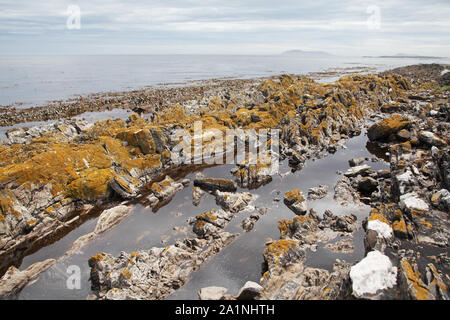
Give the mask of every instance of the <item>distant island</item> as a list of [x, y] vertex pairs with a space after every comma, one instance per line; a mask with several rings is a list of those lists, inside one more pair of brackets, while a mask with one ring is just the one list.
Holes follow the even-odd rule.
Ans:
[[426, 56], [413, 54], [409, 54], [399, 53], [400, 54], [393, 55], [373, 56], [363, 56], [363, 58], [397, 58], [404, 59], [402, 58], [419, 59], [445, 59], [445, 57], [431, 56]]
[[332, 54], [322, 51], [313, 51], [295, 50], [290, 50], [282, 53], [282, 55], [299, 56], [315, 56], [313, 57], [322, 56], [332, 56]]

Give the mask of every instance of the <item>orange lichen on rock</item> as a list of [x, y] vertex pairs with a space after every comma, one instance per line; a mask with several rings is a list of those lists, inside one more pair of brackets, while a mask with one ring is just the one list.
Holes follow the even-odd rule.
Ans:
[[275, 241], [269, 245], [265, 248], [263, 254], [266, 259], [266, 261], [269, 260], [274, 263], [282, 256], [288, 252], [290, 250], [295, 248], [296, 246], [296, 242], [292, 240], [287, 240], [281, 239], [283, 240], [279, 240]]
[[411, 123], [408, 117], [397, 115], [393, 116], [385, 119], [371, 126], [368, 130], [368, 136], [371, 141], [375, 140], [384, 139], [406, 127]]
[[401, 269], [402, 269], [402, 273], [404, 277], [408, 287], [408, 291], [412, 299], [417, 300], [430, 300], [434, 299], [433, 295], [432, 295], [427, 287], [420, 277], [420, 273], [418, 272], [417, 268], [413, 268], [410, 263], [406, 259], [402, 259], [400, 263]]
[[290, 191], [289, 191], [285, 193], [285, 198], [289, 201], [304, 201], [304, 198], [300, 190], [299, 189], [295, 189]]
[[88, 262], [90, 266], [96, 265], [99, 261], [103, 260], [106, 256], [104, 253], [99, 253], [99, 254], [92, 256], [89, 258]]
[[126, 277], [124, 278], [130, 279], [132, 275], [130, 271], [126, 268], [125, 267], [121, 273], [121, 276]]
[[383, 222], [389, 225], [391, 225], [390, 221], [388, 219], [385, 214], [383, 214], [384, 205], [383, 207], [382, 205], [379, 209], [373, 208], [370, 212], [369, 216], [368, 221], [374, 220], [378, 220], [381, 222]]

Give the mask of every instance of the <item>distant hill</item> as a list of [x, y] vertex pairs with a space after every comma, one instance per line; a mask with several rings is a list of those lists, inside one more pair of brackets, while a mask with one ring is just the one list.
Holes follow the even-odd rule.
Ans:
[[445, 59], [445, 57], [431, 56], [426, 56], [411, 54], [397, 53], [399, 54], [393, 55], [375, 56], [362, 56], [365, 58], [397, 58], [401, 59], [401, 58], [420, 59]]
[[299, 56], [315, 56], [313, 57], [322, 56], [332, 56], [332, 54], [322, 51], [313, 51], [295, 50], [290, 50], [282, 53], [282, 55]]

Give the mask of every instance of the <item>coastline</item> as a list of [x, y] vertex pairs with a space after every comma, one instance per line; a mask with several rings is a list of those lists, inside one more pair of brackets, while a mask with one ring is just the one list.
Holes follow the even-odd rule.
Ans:
[[[133, 99], [146, 93], [143, 91], [133, 91], [125, 98], [111, 101], [105, 96], [98, 98], [106, 104], [95, 103], [93, 109], [68, 106], [66, 113], [106, 110], [120, 101], [121, 105], [139, 112], [143, 117], [136, 115], [130, 116], [126, 123], [122, 120], [100, 122], [93, 125], [79, 121], [65, 122], [31, 134], [27, 130], [17, 129], [10, 131], [8, 135], [12, 145], [25, 145], [39, 141], [47, 148], [62, 143], [70, 147], [73, 143], [82, 145], [91, 138], [96, 145], [98, 137], [108, 137], [101, 141], [111, 153], [126, 152], [130, 153], [124, 158], [117, 156], [115, 160], [121, 169], [126, 169], [128, 173], [122, 171], [119, 176], [111, 175], [109, 179], [100, 181], [101, 185], [107, 182], [115, 181], [120, 187], [109, 185], [115, 191], [114, 195], [124, 201], [128, 198], [133, 199], [139, 194], [139, 189], [150, 185], [150, 191], [156, 195], [161, 191], [155, 192], [153, 184], [164, 178], [168, 172], [162, 168], [174, 169], [163, 150], [170, 149], [167, 128], [181, 122], [188, 127], [195, 118], [210, 122], [208, 127], [222, 129], [233, 126], [256, 128], [278, 128], [287, 115], [288, 123], [280, 127], [287, 131], [293, 126], [302, 129], [292, 129], [297, 133], [292, 136], [286, 135], [281, 139], [285, 145], [282, 155], [288, 158], [291, 165], [299, 169], [308, 158], [314, 157], [324, 149], [331, 153], [344, 146], [346, 141], [350, 136], [358, 133], [367, 119], [381, 110], [386, 113], [411, 112], [403, 107], [425, 93], [424, 101], [430, 98], [429, 82], [413, 90], [405, 79], [387, 74], [382, 78], [370, 75], [346, 77], [332, 84], [313, 83], [305, 77], [289, 76], [271, 77], [267, 79], [229, 80], [220, 80], [218, 85], [212, 80], [213, 84], [197, 87], [186, 87], [156, 90], [131, 108]], [[292, 248], [282, 246], [281, 256], [278, 250], [275, 257], [270, 256], [274, 253], [269, 250], [265, 255], [268, 271], [266, 283], [284, 283], [285, 270], [285, 263], [277, 264], [288, 253], [287, 258], [292, 264], [297, 253], [301, 257], [304, 243], [294, 241], [297, 225], [290, 228], [293, 234], [281, 233], [284, 238], [270, 244], [284, 245], [287, 240], [295, 243], [294, 256], [290, 256]], [[93, 185], [93, 194], [86, 199], [74, 199], [64, 204], [65, 196], [60, 199], [57, 190], [53, 197], [52, 203], [45, 203], [37, 211], [41, 210], [53, 213], [47, 209], [58, 203], [63, 204], [58, 212], [63, 214], [62, 226], [77, 221], [77, 215], [70, 211], [76, 207], [86, 211], [93, 210], [92, 201], [102, 200], [107, 203], [111, 201], [106, 191]], [[106, 255], [90, 261], [96, 284], [98, 298], [124, 298], [122, 294], [114, 295], [111, 286], [101, 271], [109, 267], [100, 267], [102, 263], [115, 269], [113, 257]], [[202, 261], [208, 260], [212, 253], [228, 245], [234, 236], [216, 229], [210, 237], [200, 236], [202, 244], [190, 248], [202, 252], [199, 248], [206, 246], [208, 253], [202, 257]], [[153, 197], [148, 205], [153, 206], [159, 202], [163, 203], [171, 198], [182, 187], [179, 182], [167, 180], [169, 189], [159, 196]], [[134, 176], [131, 172], [135, 167], [127, 167], [126, 157], [148, 161]], [[145, 296], [133, 296], [133, 282], [126, 282], [127, 273], [118, 280], [122, 291], [131, 290], [127, 293], [136, 298], [150, 298]], [[349, 265], [341, 265], [335, 276], [343, 283], [348, 280]], [[144, 128], [152, 131], [153, 144], [147, 145], [148, 137], [141, 139], [134, 134]], [[332, 298], [347, 297], [349, 292], [344, 292], [338, 288], [329, 291]], [[383, 252], [388, 245], [383, 239], [371, 245], [371, 249], [376, 248]], [[268, 284], [264, 286], [266, 297], [273, 297], [277, 289]], [[436, 143], [443, 149], [448, 148], [448, 136], [444, 134], [442, 142]], [[159, 115], [155, 124], [144, 116], [151, 112]], [[7, 188], [13, 190], [19, 187], [9, 180], [2, 179], [2, 184], [10, 184]], [[317, 105], [320, 111], [331, 109], [325, 112], [325, 121], [316, 115]], [[380, 195], [369, 201], [375, 204], [386, 202]], [[356, 175], [346, 182], [346, 187], [349, 191], [356, 182], [352, 180]], [[188, 251], [186, 240], [175, 247]], [[128, 143], [121, 147], [113, 141], [118, 138]], [[256, 114], [260, 121], [254, 121], [249, 117], [249, 113]], [[411, 263], [401, 259], [401, 264], [405, 269]], [[75, 193], [86, 195], [86, 190], [74, 189]], [[51, 232], [55, 230], [55, 225], [49, 224], [46, 229]], [[250, 174], [250, 168], [244, 165], [239, 168]], [[38, 190], [45, 192], [40, 199], [51, 194], [50, 190]], [[32, 234], [40, 229], [34, 227], [35, 222], [28, 234]], [[390, 213], [383, 213], [388, 217], [380, 219], [394, 220]], [[239, 115], [236, 117], [229, 117], [230, 109]], [[194, 100], [197, 108], [190, 107], [189, 100]], [[403, 289], [402, 294], [411, 295], [410, 289]], [[237, 181], [242, 183], [242, 178], [249, 179], [246, 175], [241, 175]], [[35, 234], [39, 237], [47, 233], [41, 230]], [[418, 122], [415, 127], [423, 127], [426, 123]], [[191, 252], [188, 261], [197, 259]], [[294, 224], [300, 222], [295, 219], [285, 224]], [[160, 103], [156, 109], [148, 109], [156, 103]], [[67, 155], [71, 157], [83, 150], [74, 149], [74, 155]], [[416, 98], [408, 91], [418, 91]], [[251, 178], [264, 179], [265, 174], [261, 172], [261, 176]], [[31, 119], [35, 120], [42, 116], [34, 114]], [[275, 110], [275, 114], [269, 114], [267, 108]], [[314, 93], [322, 98], [309, 98]], [[302, 111], [296, 109], [298, 104], [303, 105]], [[441, 112], [437, 110], [436, 118], [442, 117]], [[6, 144], [2, 152], [10, 152]], [[90, 149], [86, 152], [98, 153], [98, 150]], [[101, 165], [98, 169], [105, 170], [108, 166]], [[308, 148], [302, 148], [305, 138]], [[428, 147], [435, 142], [423, 142]], [[424, 147], [419, 142], [412, 147]], [[401, 174], [397, 171], [392, 173], [392, 177]], [[216, 243], [213, 237], [217, 237], [222, 240]], [[191, 273], [199, 266], [191, 266]], [[414, 281], [407, 276], [405, 282]], [[443, 129], [445, 134], [448, 129], [444, 124]], [[2, 161], [9, 161], [8, 154]], [[309, 213], [306, 217], [316, 219]], [[417, 112], [412, 116], [423, 116]], [[82, 97], [80, 104], [86, 104]], [[301, 97], [295, 89], [302, 92]], [[428, 126], [421, 131], [430, 130]], [[330, 215], [332, 221], [337, 217]], [[37, 238], [29, 237], [32, 242]], [[14, 159], [19, 163], [23, 159]], [[120, 180], [120, 175], [127, 177]], [[317, 228], [317, 223], [310, 228]], [[414, 127], [408, 122], [409, 128]], [[33, 151], [28, 156], [33, 157]], [[356, 181], [357, 186], [362, 181]], [[126, 207], [128, 202], [122, 202]], [[415, 219], [408, 217], [407, 221]], [[137, 147], [140, 151], [132, 150]], [[396, 100], [399, 105], [391, 101]], [[184, 275], [183, 282], [188, 275]], [[363, 178], [374, 174], [370, 173]], [[163, 291], [166, 296], [168, 291]], [[409, 161], [406, 157], [403, 161]]]

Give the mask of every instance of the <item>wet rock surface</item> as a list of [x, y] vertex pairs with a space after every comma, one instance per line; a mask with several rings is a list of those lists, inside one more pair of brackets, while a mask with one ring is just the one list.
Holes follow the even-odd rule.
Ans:
[[[328, 186], [310, 187], [306, 198], [298, 188], [284, 193], [284, 204], [297, 216], [279, 221], [280, 239], [268, 241], [263, 253], [264, 263], [260, 284], [251, 284], [235, 297], [225, 292], [202, 293], [202, 297], [240, 299], [445, 299], [448, 295], [449, 260], [447, 256], [450, 232], [448, 220], [450, 175], [448, 92], [430, 89], [430, 82], [435, 81], [435, 71], [429, 71], [433, 79], [409, 81], [394, 74], [398, 71], [381, 75], [356, 75], [344, 77], [332, 84], [321, 84], [304, 77], [288, 75], [247, 85], [244, 93], [232, 90], [226, 95], [219, 90], [190, 104], [182, 103], [158, 110], [148, 120], [134, 113], [128, 120], [109, 120], [92, 124], [66, 121], [39, 128], [8, 131], [8, 140], [0, 144], [0, 256], [5, 272], [17, 254], [27, 254], [22, 248], [35, 246], [58, 231], [76, 224], [82, 216], [103, 209], [94, 232], [78, 239], [72, 248], [73, 253], [95, 237], [116, 225], [130, 213], [133, 201], [141, 201], [155, 210], [168, 202], [190, 182], [171, 178], [168, 173], [180, 167], [178, 160], [187, 158], [191, 153], [179, 147], [181, 138], [175, 134], [180, 127], [192, 133], [194, 121], [202, 121], [207, 146], [218, 146], [209, 140], [212, 132], [230, 129], [280, 129], [279, 151], [273, 154], [288, 162], [292, 170], [301, 170], [309, 158], [321, 158], [344, 147], [349, 138], [360, 133], [367, 120], [371, 121], [367, 131], [371, 150], [390, 163], [390, 170], [375, 171], [367, 158], [349, 158], [349, 168], [334, 187], [334, 199], [339, 203], [350, 206], [364, 204], [372, 208], [368, 217], [362, 222], [350, 211], [345, 214], [335, 214], [329, 209], [320, 217], [313, 208], [315, 201], [327, 196]], [[204, 211], [189, 219], [194, 235], [163, 248], [155, 247], [117, 255], [102, 253], [89, 259], [92, 289], [97, 299], [162, 299], [179, 289], [202, 264], [231, 243], [238, 235], [227, 230], [230, 221], [246, 211], [251, 213], [240, 224], [247, 233], [256, 228], [263, 213], [250, 205], [254, 197], [251, 190], [286, 176], [272, 173], [271, 162], [259, 157], [253, 162], [247, 157], [232, 170], [234, 180], [198, 176], [193, 180], [192, 202], [201, 207], [202, 198], [213, 196], [219, 208]], [[365, 234], [363, 245], [367, 255], [356, 264], [337, 259], [332, 270], [307, 266], [307, 257], [322, 243], [327, 250], [341, 253], [354, 251], [353, 237], [362, 225]], [[36, 274], [17, 275], [8, 271], [12, 292]], [[374, 281], [368, 284], [366, 275], [375, 276]], [[107, 205], [114, 201], [121, 203], [115, 206]]]
[[188, 239], [176, 243], [165, 248], [152, 248], [147, 251], [137, 251], [130, 254], [123, 252], [117, 257], [101, 253], [90, 258], [89, 263], [91, 270], [92, 290], [97, 293], [97, 298], [111, 300], [124, 300], [161, 299], [180, 287], [187, 281], [190, 274], [199, 268], [201, 264], [213, 254], [230, 243], [236, 236], [226, 232], [222, 232], [213, 239], [207, 240]]

